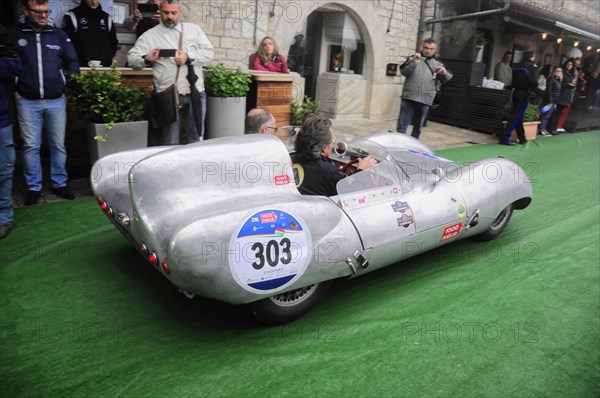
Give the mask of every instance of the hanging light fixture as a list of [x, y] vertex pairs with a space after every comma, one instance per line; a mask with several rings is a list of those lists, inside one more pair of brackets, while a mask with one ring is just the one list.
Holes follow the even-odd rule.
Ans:
[[542, 40], [546, 40], [548, 37], [548, 33], [544, 32], [542, 33], [541, 34], [541, 38]]
[[578, 47], [580, 43], [579, 41], [575, 41], [573, 45], [575, 46], [573, 47]]
[[592, 51], [592, 47], [593, 49], [592, 45], [588, 45], [586, 49], [588, 51]]
[[561, 44], [563, 39], [560, 37], [558, 38], [557, 38], [556, 42], [557, 44]]

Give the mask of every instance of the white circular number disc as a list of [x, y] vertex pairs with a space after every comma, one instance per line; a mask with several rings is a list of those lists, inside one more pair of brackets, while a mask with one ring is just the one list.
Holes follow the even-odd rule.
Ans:
[[310, 232], [301, 219], [284, 211], [275, 209], [266, 209], [254, 213], [241, 223], [240, 227], [230, 240], [228, 254], [228, 260], [232, 274], [237, 283], [245, 289], [255, 293], [273, 293], [279, 291], [292, 284], [302, 276], [307, 267], [311, 257], [310, 242]]

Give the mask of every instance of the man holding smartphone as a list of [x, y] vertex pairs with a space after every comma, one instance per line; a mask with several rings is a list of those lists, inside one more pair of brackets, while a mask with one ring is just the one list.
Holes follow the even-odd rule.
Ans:
[[[159, 138], [159, 145], [175, 145], [180, 143], [180, 122], [184, 121], [187, 138], [187, 143], [196, 142], [202, 139], [206, 105], [203, 76], [202, 65], [212, 60], [214, 55], [213, 46], [199, 26], [193, 23], [181, 22], [182, 11], [178, 0], [162, 0], [159, 8], [161, 23], [140, 36], [133, 47], [128, 53], [128, 64], [134, 69], [141, 69], [152, 66], [155, 88], [157, 92], [163, 91], [175, 83], [179, 94], [181, 108], [178, 112], [177, 120], [171, 124], [163, 128]], [[200, 127], [195, 123], [190, 84], [187, 79], [188, 65], [192, 66], [195, 73], [198, 77], [195, 86], [200, 96], [202, 110], [202, 121]]]
[[[154, 27], [160, 23], [160, 15], [158, 5], [158, 0], [149, 0], [144, 4], [139, 4], [132, 14], [125, 18], [123, 22], [124, 27], [130, 31], [135, 32], [138, 39], [139, 37], [148, 30]], [[153, 15], [146, 15], [151, 14]]]

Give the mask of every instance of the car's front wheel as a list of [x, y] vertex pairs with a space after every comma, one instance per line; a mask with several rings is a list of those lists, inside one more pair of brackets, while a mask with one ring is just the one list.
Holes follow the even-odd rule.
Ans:
[[502, 232], [508, 223], [512, 215], [513, 211], [513, 206], [514, 205], [510, 204], [500, 212], [500, 213], [497, 217], [492, 223], [487, 230], [480, 234], [480, 238], [485, 241], [493, 240]]
[[272, 325], [282, 324], [299, 318], [306, 313], [325, 297], [333, 281], [326, 281], [272, 296], [255, 302], [249, 303], [248, 308], [253, 316], [261, 322]]

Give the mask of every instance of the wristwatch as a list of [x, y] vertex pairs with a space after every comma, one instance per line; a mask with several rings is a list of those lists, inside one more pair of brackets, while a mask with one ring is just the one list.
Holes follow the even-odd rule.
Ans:
[[142, 57], [144, 61], [145, 66], [149, 67], [152, 66], [152, 61], [147, 60], [146, 57], [148, 55], [143, 55]]

